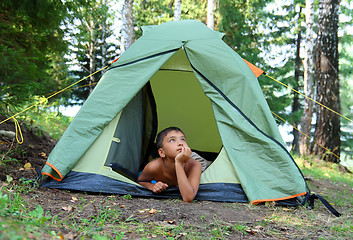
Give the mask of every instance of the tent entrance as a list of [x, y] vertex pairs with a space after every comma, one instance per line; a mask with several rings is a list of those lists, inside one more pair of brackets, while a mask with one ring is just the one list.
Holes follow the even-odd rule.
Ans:
[[137, 179], [139, 171], [141, 171], [148, 162], [151, 157], [158, 157], [154, 143], [156, 135], [159, 131], [171, 126], [176, 126], [182, 129], [186, 136], [189, 147], [203, 157], [211, 161], [215, 159], [222, 147], [222, 143], [214, 115], [211, 101], [204, 93], [192, 69], [183, 48], [181, 48], [156, 72], [150, 80], [135, 96], [126, 106], [122, 111], [120, 119], [115, 131], [111, 145], [106, 159], [105, 166], [110, 167], [115, 171], [133, 180]]
[[122, 111], [120, 119], [114, 133], [109, 151], [104, 165], [111, 168], [115, 171], [133, 180], [137, 179], [139, 173], [147, 163], [149, 157], [153, 147], [153, 144], [157, 130], [155, 103], [152, 94], [150, 85], [148, 82], [126, 106]]
[[210, 99], [205, 95], [191, 67], [183, 48], [181, 48], [162, 66], [150, 80], [152, 90], [156, 105], [158, 128], [158, 132], [170, 126], [176, 126], [182, 129], [186, 136], [189, 147], [194, 150], [201, 152], [210, 152], [218, 154], [222, 146], [222, 142], [220, 136], [214, 115]]

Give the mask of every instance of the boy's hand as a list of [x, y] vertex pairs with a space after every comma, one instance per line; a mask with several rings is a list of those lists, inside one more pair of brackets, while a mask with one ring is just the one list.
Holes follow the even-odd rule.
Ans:
[[188, 146], [184, 147], [183, 145], [182, 150], [177, 156], [176, 155], [175, 161], [181, 163], [185, 163], [191, 159], [191, 155], [192, 151], [191, 150]]
[[159, 193], [165, 190], [167, 190], [165, 189], [169, 186], [167, 184], [160, 181], [155, 184], [154, 185], [152, 189], [152, 192], [157, 193]]

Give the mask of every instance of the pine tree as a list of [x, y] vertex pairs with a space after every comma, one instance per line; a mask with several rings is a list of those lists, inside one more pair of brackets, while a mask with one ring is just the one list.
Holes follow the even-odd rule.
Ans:
[[213, 30], [214, 28], [214, 0], [208, 0], [207, 9], [207, 25], [209, 28]]
[[72, 98], [73, 102], [79, 102], [86, 99], [93, 90], [95, 85], [98, 81], [103, 72], [94, 74], [94, 73], [108, 64], [114, 57], [115, 48], [113, 44], [108, 42], [108, 38], [113, 34], [112, 29], [112, 13], [110, 12], [109, 1], [98, 0], [87, 2], [87, 5], [80, 5], [77, 7], [77, 11], [72, 13], [73, 22], [79, 23], [72, 31], [77, 33], [71, 36], [73, 45], [72, 47], [75, 58], [74, 64], [78, 63], [79, 69], [71, 71], [74, 76], [76, 81], [90, 75], [89, 80], [78, 83], [79, 88], [74, 90]]
[[181, 18], [181, 8], [182, 4], [181, 0], [175, 0], [174, 7], [174, 21], [179, 21]]
[[[314, 100], [314, 81], [315, 73], [314, 50], [314, 0], [306, 0], [306, 31], [305, 48], [304, 73], [304, 94]], [[299, 151], [301, 155], [307, 155], [311, 154], [310, 138], [311, 134], [311, 129], [313, 113], [313, 101], [305, 97], [304, 101], [304, 105], [303, 114], [301, 120], [301, 132], [304, 133], [300, 135]]]
[[[319, 3], [318, 28], [318, 35], [316, 49], [316, 81], [317, 101], [335, 111], [340, 112], [339, 79], [339, 73], [338, 64], [339, 60], [338, 51], [338, 24], [339, 4], [339, 0], [320, 0]], [[341, 160], [332, 154], [328, 154], [326, 149], [327, 149], [334, 153], [335, 155], [340, 156], [340, 117], [336, 114], [320, 106], [316, 110], [317, 116], [316, 125], [314, 137], [315, 141], [326, 148], [324, 149], [315, 144], [314, 149], [314, 153], [322, 157], [324, 161], [337, 162]]]
[[[0, 110], [3, 110], [9, 106], [18, 106], [24, 103], [34, 95], [42, 95], [58, 90], [59, 78], [65, 77], [66, 73], [66, 69], [65, 65], [57, 65], [67, 48], [67, 44], [63, 39], [63, 31], [59, 28], [67, 14], [67, 5], [58, 0], [49, 1], [43, 0], [38, 4], [34, 1], [16, 1], [4, 0], [0, 2], [0, 61]], [[56, 77], [51, 77], [53, 73]]]
[[132, 45], [135, 40], [134, 26], [133, 11], [133, 0], [124, 0], [124, 3], [122, 13], [122, 34], [121, 45], [120, 49], [122, 53], [125, 51]]

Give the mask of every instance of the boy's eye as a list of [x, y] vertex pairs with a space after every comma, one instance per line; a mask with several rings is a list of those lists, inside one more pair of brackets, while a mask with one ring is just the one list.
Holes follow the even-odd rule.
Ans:
[[185, 139], [181, 139], [181, 141], [185, 141]]
[[170, 139], [169, 142], [174, 142], [176, 140], [174, 139]]

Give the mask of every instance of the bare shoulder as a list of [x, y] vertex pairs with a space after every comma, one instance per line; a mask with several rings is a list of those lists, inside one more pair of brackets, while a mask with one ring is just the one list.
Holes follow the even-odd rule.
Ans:
[[200, 162], [194, 159], [191, 159], [186, 163], [185, 168], [187, 171], [191, 171], [192, 169], [201, 170], [202, 170], [202, 166], [201, 166]]
[[142, 172], [137, 181], [140, 182], [149, 182], [161, 173], [162, 167], [161, 159], [155, 159], [147, 164], [144, 168]]
[[162, 169], [163, 162], [161, 158], [156, 158], [158, 159], [155, 159], [148, 163], [145, 167], [145, 169], [151, 172], [155, 172], [156, 170], [156, 172], [160, 171], [161, 167]]

